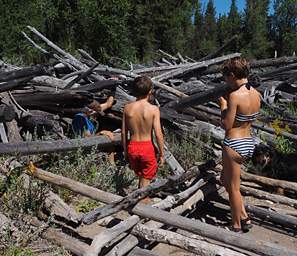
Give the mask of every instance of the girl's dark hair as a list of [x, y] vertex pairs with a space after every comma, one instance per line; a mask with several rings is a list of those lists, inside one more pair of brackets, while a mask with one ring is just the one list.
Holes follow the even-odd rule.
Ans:
[[240, 57], [238, 57], [226, 61], [222, 66], [222, 74], [225, 76], [229, 76], [232, 72], [236, 78], [239, 79], [248, 78], [250, 70], [250, 68], [248, 62], [244, 59]]
[[137, 97], [143, 97], [147, 96], [149, 92], [153, 89], [153, 85], [152, 81], [149, 77], [145, 76], [140, 76], [135, 78], [133, 84], [132, 82], [133, 90], [133, 94]]

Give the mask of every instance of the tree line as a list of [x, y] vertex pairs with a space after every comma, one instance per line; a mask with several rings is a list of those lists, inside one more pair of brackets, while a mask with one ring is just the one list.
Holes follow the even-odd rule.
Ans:
[[272, 57], [277, 50], [278, 56], [291, 55], [297, 51], [297, 0], [273, 0], [273, 13], [269, 12], [270, 0], [246, 0], [244, 11], [239, 11], [235, 0], [233, 0], [229, 12], [225, 14], [217, 16], [216, 10], [213, 0], [209, 0], [205, 9], [200, 1], [196, 0], [67, 0], [1, 0], [0, 9], [0, 58], [14, 59], [16, 56], [26, 62], [37, 62], [41, 61], [42, 56], [28, 44], [20, 32], [28, 25], [34, 26], [52, 41], [71, 52], [79, 48], [84, 49], [101, 62], [105, 63], [109, 61], [112, 56], [135, 62], [149, 63], [155, 56], [155, 51], [160, 49], [173, 54], [180, 53], [196, 59], [203, 57], [222, 45], [234, 35], [238, 35], [238, 39], [226, 50], [232, 52], [239, 51], [249, 58], [259, 58]]

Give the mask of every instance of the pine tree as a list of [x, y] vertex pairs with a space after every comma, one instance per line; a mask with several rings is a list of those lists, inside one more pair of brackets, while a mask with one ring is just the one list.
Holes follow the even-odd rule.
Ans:
[[231, 37], [241, 32], [240, 30], [241, 24], [241, 18], [236, 4], [236, 0], [232, 0], [232, 1], [229, 14], [228, 17], [228, 30], [229, 35], [227, 36], [231, 36]]
[[231, 37], [231, 33], [229, 31], [229, 21], [227, 16], [225, 15], [227, 14], [222, 14], [224, 15], [220, 15], [217, 22], [218, 32], [218, 39], [219, 45], [223, 45], [225, 41], [229, 39]]
[[206, 10], [204, 19], [202, 32], [203, 34], [201, 45], [201, 51], [202, 51], [204, 55], [206, 55], [214, 50], [218, 47], [218, 43], [217, 40], [218, 38], [217, 33], [216, 12], [216, 11], [213, 0], [209, 0]]
[[201, 45], [201, 40], [203, 33], [203, 15], [201, 3], [200, 1], [196, 1], [195, 5], [194, 6], [194, 30], [192, 46], [193, 52], [192, 54], [194, 58], [201, 57], [201, 55], [202, 55], [200, 51]]
[[248, 57], [253, 58], [253, 57], [260, 58], [264, 58], [270, 56], [271, 52], [272, 44], [268, 39], [268, 16], [269, 0], [246, 0], [245, 21], [245, 25], [243, 37], [244, 43], [243, 51]]
[[274, 2], [274, 14], [272, 18], [272, 27], [273, 37], [275, 41], [275, 46], [277, 51], [279, 55], [291, 55], [297, 52], [297, 5], [296, 0], [278, 0]]

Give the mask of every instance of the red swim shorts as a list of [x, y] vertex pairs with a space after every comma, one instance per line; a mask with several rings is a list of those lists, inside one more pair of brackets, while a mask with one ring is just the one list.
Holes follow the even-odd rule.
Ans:
[[129, 157], [130, 166], [134, 171], [137, 176], [142, 177], [146, 179], [152, 179], [155, 177], [157, 170], [157, 164], [156, 153], [153, 145], [151, 141], [130, 141], [128, 145], [128, 159]]

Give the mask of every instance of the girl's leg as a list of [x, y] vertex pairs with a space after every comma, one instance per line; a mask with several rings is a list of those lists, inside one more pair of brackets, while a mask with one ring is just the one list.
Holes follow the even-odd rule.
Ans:
[[232, 215], [232, 223], [233, 227], [238, 228], [242, 227], [240, 221], [242, 216], [245, 212], [241, 195], [240, 190], [240, 168], [241, 162], [239, 161], [241, 158], [235, 151], [228, 147], [224, 147], [223, 152], [223, 157], [224, 179], [224, 183], [227, 191], [229, 195], [229, 199]]

